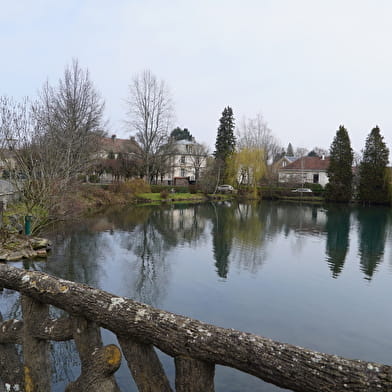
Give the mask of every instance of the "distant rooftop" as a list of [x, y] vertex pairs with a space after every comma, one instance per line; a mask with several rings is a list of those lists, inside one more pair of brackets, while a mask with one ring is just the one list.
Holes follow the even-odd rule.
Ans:
[[283, 168], [283, 170], [327, 170], [329, 166], [330, 161], [329, 157], [322, 158], [318, 157], [314, 157], [304, 156], [306, 157], [299, 158], [295, 158], [295, 161], [294, 161]]

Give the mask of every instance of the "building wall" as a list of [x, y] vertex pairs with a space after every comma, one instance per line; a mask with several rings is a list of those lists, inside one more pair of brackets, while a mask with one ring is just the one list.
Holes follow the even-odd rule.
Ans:
[[318, 183], [324, 187], [328, 182], [328, 177], [326, 171], [314, 171], [310, 170], [298, 171], [289, 171], [279, 170], [279, 182], [288, 183], [314, 183], [314, 175], [319, 175]]

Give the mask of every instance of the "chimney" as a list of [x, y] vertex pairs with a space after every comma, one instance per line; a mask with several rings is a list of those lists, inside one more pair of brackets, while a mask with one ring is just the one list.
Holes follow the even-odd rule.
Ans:
[[116, 136], [114, 133], [111, 137], [112, 141], [114, 142], [116, 138]]
[[322, 153], [321, 160], [325, 160], [325, 155], [323, 154]]

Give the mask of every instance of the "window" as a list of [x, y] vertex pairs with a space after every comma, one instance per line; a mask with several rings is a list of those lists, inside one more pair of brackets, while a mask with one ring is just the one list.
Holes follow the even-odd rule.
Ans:
[[180, 161], [181, 164], [185, 164], [185, 156], [181, 156]]
[[319, 183], [319, 174], [313, 174], [313, 183]]
[[181, 177], [185, 177], [185, 169], [181, 169]]
[[186, 149], [187, 153], [191, 154], [192, 152], [192, 145], [186, 145]]

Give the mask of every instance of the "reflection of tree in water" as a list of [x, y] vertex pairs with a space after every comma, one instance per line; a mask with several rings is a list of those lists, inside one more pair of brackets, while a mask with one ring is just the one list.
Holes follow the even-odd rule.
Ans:
[[234, 212], [235, 218], [233, 229], [233, 233], [234, 237], [233, 242], [233, 252], [236, 256], [235, 259], [239, 266], [254, 273], [258, 270], [263, 263], [266, 257], [265, 241], [266, 231], [265, 232], [266, 223], [270, 216], [269, 212], [262, 203], [260, 205], [250, 202], [238, 204], [237, 208]]
[[383, 258], [386, 238], [386, 231], [388, 220], [389, 210], [381, 207], [375, 207], [371, 208], [359, 208], [357, 216], [359, 227], [359, 252], [361, 268], [362, 272], [366, 275], [366, 279], [371, 280], [378, 264], [382, 262]]
[[132, 234], [132, 241], [131, 248], [137, 258], [132, 266], [137, 273], [133, 287], [134, 289], [133, 298], [145, 303], [156, 305], [158, 304], [158, 300], [164, 296], [168, 280], [167, 276], [169, 269], [166, 260], [166, 256], [165, 241], [152, 222], [150, 218], [144, 223], [136, 227]]
[[266, 238], [270, 240], [275, 236], [283, 232], [286, 237], [292, 233], [296, 234], [297, 244], [301, 244], [304, 238], [310, 236], [318, 236], [325, 231], [326, 218], [325, 213], [319, 206], [300, 206], [263, 202], [261, 203], [236, 203], [216, 204], [212, 219], [213, 227], [213, 247], [217, 270], [220, 277], [227, 277], [230, 253], [240, 267], [244, 268], [254, 273], [263, 263], [266, 257]]
[[170, 265], [166, 259], [168, 251], [173, 248], [184, 243], [195, 244], [202, 238], [205, 230], [205, 220], [198, 216], [198, 206], [194, 206], [186, 208], [182, 207], [174, 207], [162, 206], [151, 211], [145, 222], [135, 227], [131, 235], [128, 239], [128, 249], [133, 251], [137, 258], [133, 265], [134, 270], [138, 272], [135, 280], [133, 297], [143, 302], [155, 305], [158, 305], [158, 300], [163, 298], [168, 284], [168, 273], [170, 270]]
[[342, 271], [349, 246], [350, 216], [350, 209], [346, 206], [339, 206], [330, 206], [327, 211], [327, 225], [326, 223], [327, 235], [326, 250], [327, 262], [331, 270], [333, 278], [337, 278]]
[[222, 278], [227, 278], [229, 266], [229, 257], [231, 250], [233, 238], [233, 231], [235, 219], [234, 214], [235, 204], [231, 203], [222, 203], [218, 204], [212, 204], [212, 212], [213, 210], [212, 222], [213, 252], [218, 276]]

